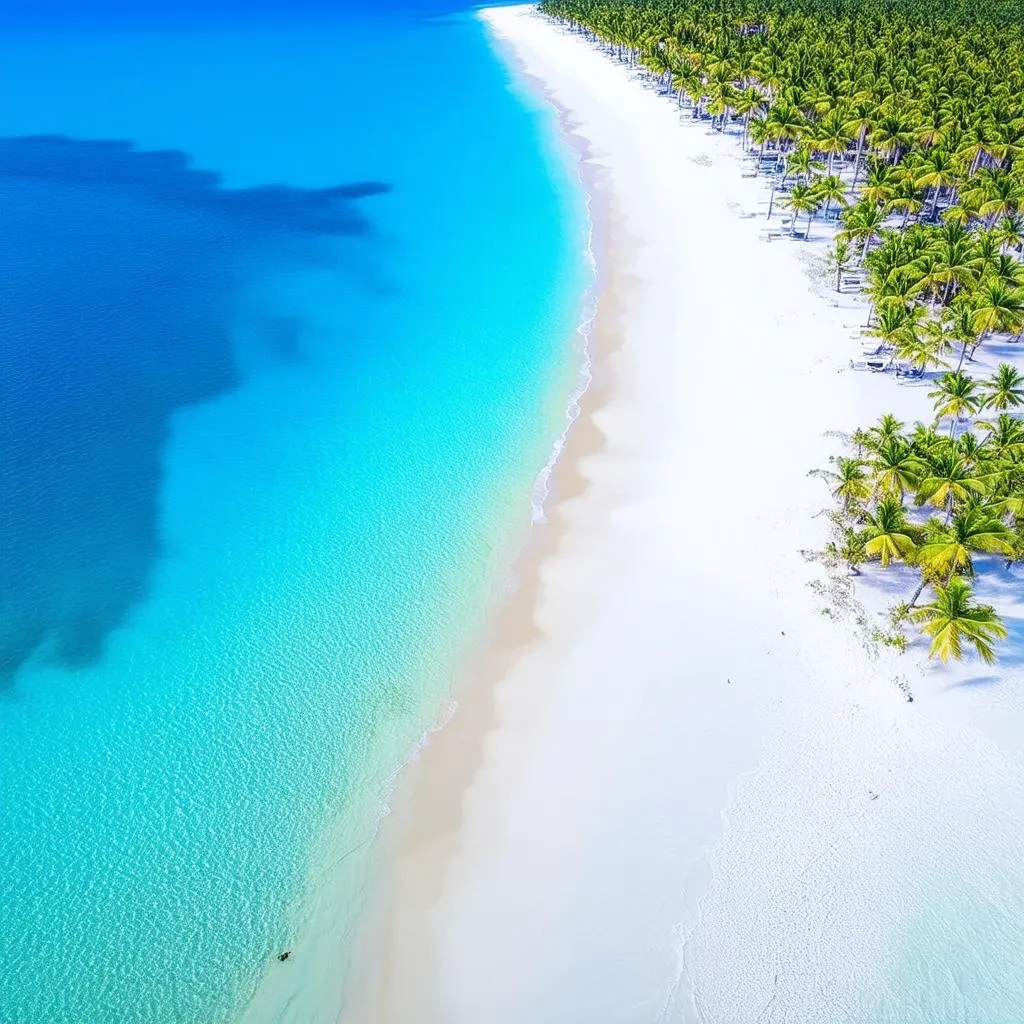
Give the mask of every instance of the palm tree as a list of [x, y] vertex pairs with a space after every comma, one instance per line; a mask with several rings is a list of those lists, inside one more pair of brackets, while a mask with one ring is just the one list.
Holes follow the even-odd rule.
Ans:
[[968, 430], [952, 443], [969, 468], [973, 470], [978, 470], [983, 479], [989, 452], [984, 449], [982, 440], [973, 431]]
[[657, 77], [661, 87], [670, 89], [674, 63], [672, 54], [665, 40], [660, 40], [658, 44], [643, 55], [640, 62], [652, 71]]
[[859, 178], [861, 167], [861, 160], [865, 143], [871, 128], [875, 111], [872, 103], [861, 95], [854, 100], [846, 116], [845, 129], [852, 135], [856, 137], [857, 145], [854, 161], [854, 175], [852, 186], [855, 187]]
[[885, 413], [880, 416], [878, 423], [868, 429], [865, 434], [868, 445], [876, 452], [885, 442], [901, 438], [905, 424], [894, 415], [890, 413]]
[[813, 216], [819, 205], [819, 200], [814, 188], [806, 184], [801, 183], [794, 186], [789, 195], [780, 202], [794, 212], [794, 231], [796, 226], [796, 215], [800, 213], [806, 213], [808, 218], [805, 239], [810, 239], [810, 227]]
[[988, 433], [984, 443], [992, 448], [1000, 455], [1015, 455], [1019, 453], [1024, 453], [1024, 423], [1002, 412], [995, 423], [979, 423], [980, 427]]
[[895, 164], [903, 152], [911, 148], [915, 142], [915, 125], [905, 113], [890, 111], [881, 116], [873, 127], [871, 138], [872, 148], [886, 157], [887, 161]]
[[865, 471], [865, 463], [861, 460], [841, 456], [834, 459], [835, 471], [826, 471], [822, 474], [830, 483], [832, 496], [842, 502], [843, 510], [848, 513], [855, 507], [867, 501], [871, 494], [871, 483]]
[[940, 353], [943, 349], [944, 343], [941, 337], [931, 335], [923, 337], [914, 336], [898, 342], [892, 357], [899, 360], [908, 366], [922, 373], [930, 367], [936, 369], [949, 369], [949, 364], [942, 359]]
[[1001, 412], [1024, 405], [1024, 376], [1010, 364], [1001, 363], [993, 375], [982, 382], [983, 398], [979, 406], [983, 409], [990, 408]]
[[902, 502], [905, 493], [915, 491], [922, 477], [924, 467], [909, 443], [901, 436], [885, 438], [877, 447], [873, 458], [870, 462], [870, 467], [874, 475], [874, 494], [883, 497], [892, 497]]
[[756, 86], [749, 86], [735, 93], [733, 97], [733, 109], [736, 114], [743, 117], [744, 132], [743, 137], [743, 152], [747, 152], [751, 116], [759, 110], [764, 105], [764, 96]]
[[715, 116], [721, 116], [721, 121], [718, 127], [718, 131], [724, 131], [732, 114], [732, 106], [735, 90], [731, 80], [732, 72], [723, 65], [719, 65], [709, 78], [708, 85], [710, 92], [711, 99], [706, 109], [711, 116], [713, 125]]
[[976, 284], [981, 276], [981, 260], [973, 237], [961, 226], [954, 224], [946, 224], [941, 227], [930, 250], [938, 257], [938, 272], [935, 279], [943, 286], [942, 298], [945, 303], [957, 289], [971, 288]]
[[807, 127], [807, 119], [800, 109], [796, 105], [785, 100], [779, 100], [770, 107], [766, 118], [770, 136], [781, 144], [794, 143], [803, 135]]
[[698, 107], [703, 94], [703, 76], [697, 67], [684, 60], [675, 64], [671, 83], [677, 97], [677, 106], [681, 108], [684, 96], [689, 97], [694, 106], [694, 111]]
[[867, 335], [881, 340], [883, 344], [895, 350], [902, 345], [916, 340], [924, 317], [924, 312], [920, 307], [908, 306], [898, 302], [884, 303], [884, 296], [876, 303], [879, 307], [875, 325], [867, 330]]
[[959, 359], [956, 369], [960, 371], [967, 352], [974, 349], [979, 341], [979, 334], [975, 327], [975, 308], [971, 299], [962, 297], [955, 300], [942, 313], [945, 330], [950, 340], [961, 346]]
[[986, 493], [986, 483], [954, 449], [942, 448], [929, 453], [915, 499], [918, 504], [931, 503], [934, 507], [946, 508], [946, 522], [950, 518], [956, 505], [968, 501], [972, 496]]
[[922, 192], [914, 186], [912, 182], [904, 182], [899, 185], [885, 206], [886, 212], [902, 212], [903, 216], [899, 230], [905, 230], [911, 216], [918, 216], [923, 208]]
[[936, 302], [950, 285], [946, 267], [940, 252], [930, 247], [920, 254], [917, 258], [907, 269], [908, 274], [912, 274], [914, 279], [911, 293], [916, 297], [921, 294], [926, 295], [931, 302]]
[[839, 237], [862, 243], [861, 262], [865, 258], [871, 243], [880, 236], [885, 220], [885, 215], [877, 205], [862, 200], [847, 207], [843, 212], [842, 216], [844, 227]]
[[966, 228], [970, 225], [976, 214], [976, 206], [962, 200], [961, 202], [950, 206], [941, 214], [941, 219], [947, 223], [955, 223]]
[[991, 263], [987, 271], [989, 278], [997, 281], [1010, 288], [1019, 289], [1024, 283], [1024, 266], [1014, 257], [1004, 252], [998, 255]]
[[890, 166], [884, 163], [869, 163], [869, 169], [867, 179], [860, 191], [860, 197], [865, 202], [877, 206], [883, 205], [889, 201], [895, 193], [898, 186], [893, 170]]
[[806, 146], [798, 146], [786, 159], [786, 169], [783, 177], [783, 181], [791, 175], [799, 182], [807, 184], [815, 171], [822, 169], [824, 165], [814, 157], [813, 150]]
[[750, 118], [748, 126], [749, 137], [751, 142], [758, 147], [758, 158], [755, 168], [755, 174], [759, 174], [765, 149], [770, 137], [766, 119], [762, 114], [756, 114]]
[[836, 272], [836, 283], [835, 288], [837, 292], [841, 291], [842, 276], [850, 267], [852, 260], [852, 253], [849, 244], [841, 238], [837, 238], [828, 254], [828, 265]]
[[844, 153], [853, 140], [853, 136], [842, 114], [833, 108], [809, 129], [813, 149], [827, 155], [827, 174], [832, 177], [834, 157]]
[[926, 540], [919, 549], [918, 561], [928, 574], [944, 578], [947, 583], [955, 573], [974, 575], [972, 552], [1011, 554], [1013, 550], [1013, 534], [991, 509], [979, 504], [967, 507], [956, 513], [948, 524], [933, 523]]
[[847, 205], [845, 184], [839, 176], [831, 175], [818, 179], [813, 186], [819, 202], [824, 201], [825, 205], [825, 216], [827, 220], [833, 202], [840, 208]]
[[946, 322], [939, 319], [929, 319], [922, 324], [919, 337], [914, 345], [897, 348], [897, 356], [922, 371], [930, 367], [938, 369], [948, 369], [948, 365], [942, 357], [948, 355], [954, 351], [953, 343], [954, 339]]
[[872, 304], [869, 310], [868, 323], [871, 323], [876, 314], [888, 310], [897, 310], [900, 321], [907, 327], [916, 331], [923, 323], [927, 316], [927, 309], [916, 300], [920, 289], [911, 267], [901, 265], [896, 267], [884, 277], [876, 270], [873, 257], [882, 252], [882, 247], [869, 255], [866, 263], [868, 274], [865, 291]]
[[910, 616], [913, 621], [922, 625], [923, 632], [932, 639], [929, 657], [939, 657], [943, 663], [962, 659], [964, 644], [973, 645], [979, 656], [987, 665], [996, 661], [994, 641], [1007, 638], [1007, 631], [1002, 621], [991, 606], [973, 603], [971, 587], [962, 579], [955, 577], [945, 586], [937, 585], [935, 601], [911, 612]]
[[951, 187], [955, 182], [956, 178], [954, 172], [952, 159], [948, 153], [940, 149], [932, 149], [921, 168], [916, 180], [916, 184], [919, 188], [932, 189], [932, 200], [930, 210], [930, 218], [935, 218], [940, 197], [943, 189]]
[[1000, 219], [995, 226], [995, 231], [1001, 245], [1007, 249], [1019, 252], [1024, 245], [1024, 218], [1018, 212]]
[[907, 560], [916, 552], [915, 531], [907, 517], [906, 511], [900, 499], [892, 495], [881, 499], [873, 511], [865, 514], [866, 525], [862, 533], [865, 555], [870, 558], [878, 558], [883, 568], [887, 568], [893, 560]]
[[979, 208], [979, 212], [989, 226], [993, 225], [999, 218], [1015, 215], [1024, 200], [1024, 188], [1013, 178], [1001, 171], [990, 175], [985, 182], [984, 189], [985, 200]]
[[977, 228], [973, 234], [977, 249], [976, 256], [982, 279], [984, 279], [995, 266], [997, 261], [1003, 250], [999, 234], [993, 229]]
[[915, 454], [922, 459], [929, 459], [942, 450], [948, 445], [948, 440], [937, 433], [933, 425], [918, 421], [915, 425], [908, 439]]
[[950, 437], [952, 435], [955, 423], [961, 421], [978, 411], [980, 401], [976, 394], [977, 385], [974, 379], [960, 371], [955, 371], [944, 374], [935, 390], [928, 394], [933, 400], [937, 423], [948, 416], [951, 420]]
[[859, 566], [864, 560], [866, 556], [864, 539], [860, 532], [850, 527], [846, 527], [842, 534], [842, 542], [838, 545], [832, 544], [829, 549], [845, 562], [851, 575], [857, 576], [861, 575]]
[[1024, 292], [1010, 287], [995, 279], [983, 280], [974, 299], [975, 304], [973, 324], [981, 340], [992, 331], [1018, 332], [1024, 327]]

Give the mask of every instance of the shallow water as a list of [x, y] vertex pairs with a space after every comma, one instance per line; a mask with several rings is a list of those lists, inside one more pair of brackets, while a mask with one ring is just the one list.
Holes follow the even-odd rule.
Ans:
[[329, 875], [353, 896], [329, 924], [340, 943], [356, 909], [365, 860], [339, 861], [372, 834], [391, 772], [436, 711], [530, 514], [530, 489], [561, 428], [578, 361], [572, 341], [584, 279], [582, 213], [570, 175], [551, 149], [548, 119], [513, 97], [476, 21], [464, 14], [426, 19], [395, 9], [371, 18], [314, 11], [178, 7], [167, 25], [110, 2], [89, 19], [36, 8], [10, 19], [0, 47], [0, 91], [17, 100], [0, 111], [2, 357], [0, 539], [0, 779], [5, 963], [0, 1018], [21, 1023], [234, 1020], [280, 952], [320, 927], [317, 893]]

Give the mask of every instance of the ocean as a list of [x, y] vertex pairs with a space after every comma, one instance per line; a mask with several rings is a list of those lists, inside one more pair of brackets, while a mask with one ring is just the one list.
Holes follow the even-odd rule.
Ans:
[[14, 1024], [210, 1024], [239, 1021], [333, 1021], [344, 999], [347, 949], [373, 864], [373, 837], [395, 775], [426, 729], [447, 712], [453, 678], [502, 589], [537, 508], [537, 480], [559, 439], [582, 368], [577, 326], [588, 281], [583, 200], [548, 113], [514, 90], [472, 12], [449, 7], [271, 3], [15, 3], [0, 13], [0, 367], [0, 905], [3, 909], [0, 1020]]

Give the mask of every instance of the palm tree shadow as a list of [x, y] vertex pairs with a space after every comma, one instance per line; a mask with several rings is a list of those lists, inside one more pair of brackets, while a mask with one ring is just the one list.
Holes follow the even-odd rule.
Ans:
[[988, 339], [977, 356], [985, 356], [988, 362], [1010, 362], [1021, 357], [1022, 353], [1022, 343], [1003, 340]]
[[1013, 668], [1024, 666], [1024, 618], [1011, 618], [1004, 616], [1004, 622], [1008, 631], [1007, 640], [999, 647], [999, 664], [1004, 667]]
[[1024, 567], [1018, 562], [1008, 566], [1003, 558], [996, 556], [981, 556], [976, 561], [978, 571], [974, 582], [977, 599], [994, 606], [1001, 616], [1008, 632], [1008, 638], [997, 646], [999, 665], [1004, 668], [1015, 668], [1024, 664]]
[[1001, 676], [994, 674], [988, 675], [980, 675], [956, 681], [945, 688], [946, 691], [962, 689], [988, 687], [1000, 684], [1003, 680]]
[[876, 562], [862, 568], [862, 575], [857, 582], [878, 593], [883, 594], [894, 602], [908, 599], [916, 585], [916, 575], [914, 570], [900, 564], [892, 564], [886, 569], [882, 569]]

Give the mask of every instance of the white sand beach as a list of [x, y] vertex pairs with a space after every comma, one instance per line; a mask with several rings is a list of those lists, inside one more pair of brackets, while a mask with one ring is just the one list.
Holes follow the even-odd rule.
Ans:
[[[384, 834], [388, 855], [347, 1020], [380, 1024], [638, 1024], [657, 1021], [714, 1024], [992, 1024], [1024, 1019], [1024, 580], [1021, 569], [988, 573], [978, 593], [997, 605], [1012, 633], [996, 669], [971, 660], [948, 670], [927, 662], [922, 644], [901, 655], [865, 641], [879, 610], [913, 589], [909, 579], [868, 572], [853, 596], [867, 611], [837, 601], [847, 585], [806, 555], [827, 540], [827, 488], [807, 473], [840, 449], [831, 433], [869, 424], [887, 410], [910, 422], [931, 417], [927, 389], [849, 368], [867, 312], [863, 299], [834, 293], [823, 267], [826, 227], [814, 224], [811, 241], [764, 240], [765, 182], [746, 176], [738, 141], [691, 120], [632, 70], [526, 8], [495, 8], [482, 15], [520, 85], [554, 105], [592, 197], [601, 294], [594, 340], [594, 385], [555, 473], [549, 508], [518, 575], [522, 586], [498, 620], [493, 650], [475, 664], [457, 698], [461, 708], [401, 781]], [[978, 369], [1015, 355], [1013, 345], [980, 354]]]

